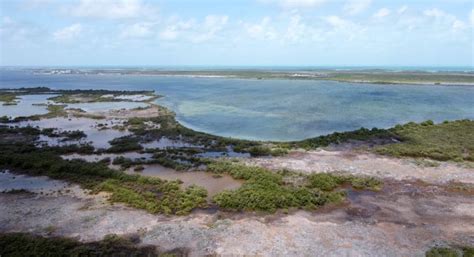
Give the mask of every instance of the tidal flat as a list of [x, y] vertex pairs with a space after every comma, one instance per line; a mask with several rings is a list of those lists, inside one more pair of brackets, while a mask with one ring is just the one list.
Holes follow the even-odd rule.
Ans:
[[[72, 95], [76, 104], [95, 104], [89, 100], [120, 97], [125, 92], [39, 88], [22, 88], [17, 97], [35, 92], [39, 95], [54, 94], [64, 97], [52, 98], [48, 113], [33, 113], [25, 117], [7, 115], [0, 126], [0, 166], [3, 171], [0, 186], [0, 243], [16, 244], [40, 242], [44, 244], [65, 243], [76, 246], [81, 244], [126, 246], [126, 251], [183, 256], [222, 255], [294, 256], [318, 254], [326, 256], [356, 255], [371, 256], [424, 256], [442, 248], [467, 249], [474, 244], [474, 217], [470, 210], [474, 209], [474, 167], [473, 163], [474, 121], [454, 115], [447, 122], [429, 121], [375, 129], [333, 130], [329, 134], [303, 140], [282, 141], [261, 139], [257, 141], [224, 137], [194, 130], [179, 123], [179, 115], [160, 103], [159, 92], [128, 91], [119, 101], [98, 101], [105, 109], [66, 108]], [[141, 106], [129, 106], [137, 102]]]

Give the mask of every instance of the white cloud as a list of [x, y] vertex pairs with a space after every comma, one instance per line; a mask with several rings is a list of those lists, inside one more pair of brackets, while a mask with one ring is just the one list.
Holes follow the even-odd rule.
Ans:
[[139, 22], [141, 23], [136, 23], [125, 27], [122, 31], [120, 35], [123, 38], [145, 38], [150, 36], [153, 34], [152, 29], [152, 28], [154, 24], [149, 22]]
[[438, 18], [446, 16], [446, 15], [447, 14], [442, 11], [436, 8], [431, 8], [433, 9], [428, 9], [423, 11], [423, 14], [426, 16], [430, 17], [434, 17]]
[[276, 4], [283, 8], [288, 9], [310, 8], [314, 7], [319, 6], [328, 1], [326, 0], [259, 0], [257, 1], [262, 3], [269, 4]]
[[290, 23], [289, 24], [286, 32], [285, 39], [293, 43], [300, 41], [310, 36], [310, 29], [305, 24], [301, 22], [301, 16], [297, 15], [293, 15], [290, 19]]
[[332, 26], [338, 28], [345, 28], [349, 26], [350, 24], [350, 22], [341, 18], [337, 16], [329, 16], [324, 18], [326, 22], [330, 24]]
[[41, 8], [46, 7], [52, 3], [53, 3], [53, 0], [24, 0], [22, 3], [22, 7], [27, 8], [25, 9]]
[[326, 0], [280, 0], [280, 5], [286, 8], [302, 8], [313, 7], [318, 6], [326, 2]]
[[388, 9], [386, 8], [382, 8], [378, 10], [373, 16], [375, 18], [382, 18], [387, 16], [390, 15], [391, 11]]
[[436, 8], [431, 8], [433, 9], [428, 9], [423, 11], [423, 13], [426, 17], [434, 19], [436, 22], [436, 26], [441, 27], [449, 27], [454, 31], [459, 31], [463, 30], [467, 27], [465, 23], [457, 18], [457, 17], [451, 14], [445, 12]]
[[147, 6], [143, 4], [141, 0], [80, 0], [79, 6], [72, 7], [67, 11], [71, 12], [74, 16], [84, 17], [103, 18], [114, 19], [129, 18], [133, 18], [152, 15], [156, 11], [151, 6]]
[[179, 32], [172, 26], [168, 26], [170, 27], [166, 27], [163, 31], [160, 32], [160, 39], [167, 40], [175, 40], [178, 36]]
[[271, 26], [271, 18], [267, 17], [265, 17], [258, 23], [245, 23], [243, 24], [246, 31], [248, 35], [252, 38], [262, 40], [273, 40], [277, 38], [277, 34], [275, 28]]
[[180, 20], [177, 18], [173, 18], [168, 21], [169, 24], [165, 26], [164, 30], [161, 31], [159, 35], [160, 39], [167, 40], [174, 40], [178, 38], [180, 34], [193, 29], [197, 26], [195, 20], [191, 19], [186, 21]]
[[8, 16], [3, 16], [0, 22], [0, 37], [2, 43], [9, 41], [24, 44], [34, 43], [39, 41], [43, 36], [45, 34], [43, 30], [35, 24], [20, 22], [17, 21]]
[[473, 28], [474, 26], [474, 9], [472, 9], [469, 16], [470, 23]]
[[355, 15], [360, 13], [364, 11], [371, 5], [372, 1], [373, 0], [348, 0], [346, 4], [344, 5], [343, 10], [351, 15]]
[[197, 22], [196, 20], [192, 19], [185, 21], [175, 17], [173, 17], [166, 22], [167, 23], [164, 28], [159, 34], [160, 39], [169, 41], [174, 40], [183, 39], [195, 43], [199, 43], [211, 40], [217, 37], [218, 33], [222, 31], [227, 24], [229, 19], [228, 16], [214, 15], [207, 15], [202, 22]]
[[191, 40], [192, 42], [199, 43], [213, 39], [219, 31], [221, 31], [227, 23], [228, 21], [228, 16], [209, 15], [207, 16], [206, 16], [204, 21], [201, 25], [201, 33], [197, 33]]
[[466, 28], [466, 24], [463, 22], [459, 20], [455, 20], [452, 25], [453, 30], [457, 31], [458, 30], [462, 30]]
[[82, 25], [78, 23], [77, 23], [70, 26], [58, 30], [53, 33], [53, 36], [56, 41], [70, 41], [76, 38], [81, 34], [82, 30]]
[[402, 14], [406, 12], [408, 10], [408, 6], [404, 5], [400, 7], [397, 11], [398, 14]]
[[333, 28], [329, 32], [333, 37], [338, 38], [344, 38], [350, 40], [352, 40], [358, 37], [364, 37], [364, 35], [367, 30], [367, 28], [359, 24], [357, 24], [349, 20], [344, 19], [337, 16], [327, 16], [322, 19], [327, 22]]

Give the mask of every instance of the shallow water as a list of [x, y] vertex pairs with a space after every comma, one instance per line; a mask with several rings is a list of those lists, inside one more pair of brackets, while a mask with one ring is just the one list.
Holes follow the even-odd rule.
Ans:
[[37, 145], [42, 146], [44, 145], [49, 146], [66, 146], [71, 145], [86, 144], [87, 140], [82, 139], [76, 140], [67, 140], [67, 138], [61, 137], [51, 137], [43, 135], [39, 135], [38, 141]]
[[30, 72], [0, 70], [0, 87], [43, 86], [67, 89], [92, 89], [143, 90], [155, 90], [166, 97], [157, 100], [177, 113], [178, 120], [187, 126], [197, 130], [219, 135], [250, 139], [269, 140], [296, 140], [341, 131], [353, 130], [362, 127], [376, 127], [385, 128], [401, 123], [431, 119], [437, 122], [467, 118], [474, 119], [474, 87], [458, 86], [375, 85], [371, 84], [345, 83], [326, 81], [284, 80], [249, 80], [239, 79], [114, 75], [35, 75]]
[[245, 153], [235, 152], [232, 147], [228, 146], [227, 149], [227, 151], [208, 151], [203, 153], [199, 153], [195, 155], [196, 157], [211, 158], [227, 157], [236, 158], [249, 158], [252, 156], [248, 153]]
[[68, 183], [56, 180], [53, 180], [43, 176], [39, 177], [34, 177], [23, 175], [17, 174], [13, 174], [9, 172], [4, 170], [0, 170], [0, 192], [7, 191], [24, 189], [25, 190], [36, 193], [50, 193], [55, 191], [60, 190], [68, 186]]
[[48, 113], [47, 106], [43, 105], [36, 105], [39, 104], [47, 104], [49, 101], [47, 99], [54, 96], [49, 94], [50, 95], [23, 95], [18, 97], [21, 99], [17, 100], [17, 105], [1, 105], [4, 103], [0, 101], [0, 116], [7, 116], [13, 118], [19, 117], [23, 116], [23, 117], [35, 115], [40, 115]]
[[167, 168], [157, 164], [151, 165], [144, 165], [145, 170], [138, 172], [134, 172], [132, 167], [128, 172], [132, 174], [139, 174], [145, 176], [158, 177], [162, 179], [169, 180], [176, 180], [178, 179], [182, 181], [182, 186], [187, 187], [193, 185], [204, 187], [208, 192], [208, 196], [209, 200], [211, 197], [224, 190], [233, 190], [238, 188], [242, 185], [243, 181], [236, 180], [231, 177], [227, 175], [223, 175], [218, 178], [214, 177], [212, 173], [200, 171], [177, 171], [173, 169]]
[[179, 140], [173, 140], [166, 137], [162, 137], [158, 140], [155, 140], [151, 142], [140, 144], [146, 149], [171, 149], [175, 148], [192, 147], [198, 148], [203, 146], [196, 145]]
[[[105, 124], [109, 127], [116, 124], [120, 124], [120, 121], [108, 120], [96, 120], [85, 118], [54, 118], [50, 119], [43, 119], [36, 121], [26, 121], [18, 123], [21, 126], [30, 126], [44, 128], [57, 128], [64, 131], [75, 130], [81, 130], [88, 136], [80, 140], [79, 143], [85, 143], [90, 142], [92, 146], [98, 149], [103, 148], [105, 149], [110, 147], [109, 141], [119, 137], [125, 136], [131, 133], [127, 131], [122, 131], [111, 129], [105, 129], [101, 130], [98, 128], [98, 124]], [[48, 141], [48, 139], [43, 137], [47, 142], [53, 144], [55, 143], [55, 139]]]

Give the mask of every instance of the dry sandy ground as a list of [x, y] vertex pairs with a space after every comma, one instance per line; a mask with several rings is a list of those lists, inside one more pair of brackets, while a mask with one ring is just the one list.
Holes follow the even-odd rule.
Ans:
[[161, 115], [166, 111], [162, 108], [159, 108], [159, 107], [153, 104], [148, 104], [150, 105], [146, 108], [136, 109], [129, 109], [111, 110], [104, 112], [93, 112], [90, 114], [107, 117], [108, 119], [113, 118], [126, 119], [134, 117], [143, 118], [156, 117]]
[[408, 158], [400, 159], [378, 155], [362, 151], [355, 151], [342, 148], [334, 150], [298, 151], [292, 152], [286, 156], [273, 158], [261, 158], [249, 159], [246, 163], [259, 165], [276, 170], [284, 168], [307, 173], [318, 172], [343, 172], [358, 175], [364, 175], [401, 180], [410, 180], [417, 179], [431, 183], [445, 183], [449, 181], [456, 181], [464, 183], [474, 183], [474, 169], [461, 164], [446, 162], [430, 162], [435, 163], [440, 166], [434, 167], [429, 167], [418, 164], [416, 160]]
[[[0, 232], [21, 231], [49, 235], [58, 235], [78, 238], [82, 240], [98, 240], [110, 233], [123, 234], [136, 233], [140, 235], [144, 244], [156, 244], [164, 249], [186, 248], [191, 256], [214, 254], [222, 256], [384, 256], [423, 256], [425, 251], [433, 245], [449, 243], [474, 245], [474, 200], [473, 196], [449, 193], [439, 186], [420, 185], [392, 180], [385, 183], [384, 191], [378, 193], [358, 192], [350, 191], [348, 203], [343, 206], [328, 208], [315, 212], [296, 211], [290, 214], [272, 214], [274, 215], [214, 213], [199, 211], [185, 217], [168, 217], [161, 215], [154, 215], [119, 205], [110, 205], [106, 203], [104, 195], [92, 196], [86, 194], [75, 186], [69, 186], [62, 182], [40, 177], [31, 177], [1, 173], [0, 191], [16, 188], [25, 188], [38, 194], [14, 194], [0, 193]], [[64, 195], [57, 195], [58, 190], [62, 191]]]

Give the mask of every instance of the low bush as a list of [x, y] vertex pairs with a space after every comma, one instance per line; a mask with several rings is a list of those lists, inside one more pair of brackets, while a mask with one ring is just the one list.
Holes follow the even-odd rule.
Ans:
[[400, 137], [401, 142], [377, 147], [375, 151], [381, 154], [385, 154], [400, 157], [404, 156], [418, 158], [427, 158], [442, 161], [474, 161], [474, 121], [470, 120], [459, 120], [434, 124], [431, 120], [418, 124], [412, 122], [404, 125], [395, 126], [391, 131]]
[[227, 161], [221, 161], [219, 162], [214, 162], [208, 165], [208, 170], [218, 174], [225, 173], [229, 174], [236, 179], [242, 179], [246, 181], [239, 189], [231, 191], [225, 191], [216, 195], [213, 200], [219, 207], [231, 210], [248, 210], [267, 211], [272, 212], [278, 209], [298, 208], [313, 209], [331, 203], [338, 203], [344, 200], [346, 194], [342, 191], [324, 191], [317, 187], [288, 185], [283, 182], [283, 176], [260, 167], [248, 166], [233, 162]]
[[185, 256], [186, 252], [178, 249], [170, 252], [161, 252], [154, 246], [139, 246], [140, 239], [135, 236], [127, 236], [107, 235], [101, 241], [89, 242], [80, 242], [74, 239], [59, 237], [50, 237], [50, 238], [24, 233], [5, 233], [0, 235], [0, 256], [138, 256], [147, 256], [151, 257], [160, 256]]
[[474, 247], [471, 247], [462, 246], [458, 247], [434, 247], [427, 251], [425, 254], [426, 257], [474, 257]]
[[353, 187], [354, 189], [365, 190], [379, 191], [382, 186], [382, 182], [379, 180], [372, 177], [360, 177], [344, 175], [340, 175], [324, 173], [316, 173], [314, 174], [308, 175], [308, 187], [312, 188], [316, 188], [320, 190], [326, 191], [330, 191], [346, 183]]
[[107, 149], [107, 152], [112, 153], [120, 153], [132, 151], [139, 151], [143, 149], [139, 142], [139, 139], [135, 137], [128, 136], [124, 136], [124, 137], [115, 138], [109, 142], [111, 146], [111, 147]]

